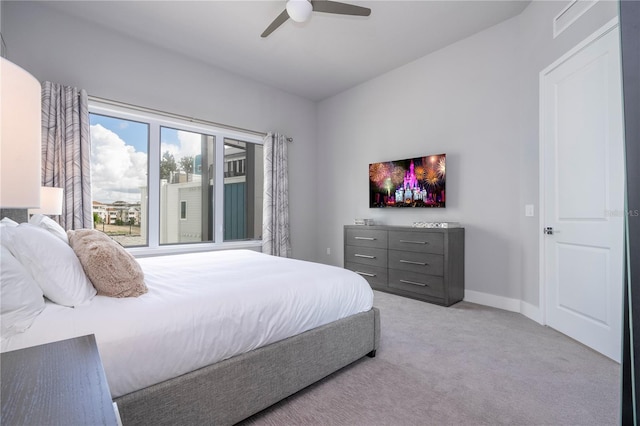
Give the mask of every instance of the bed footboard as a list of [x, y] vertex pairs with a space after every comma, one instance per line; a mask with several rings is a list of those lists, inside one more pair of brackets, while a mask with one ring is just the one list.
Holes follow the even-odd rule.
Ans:
[[198, 425], [202, 424], [232, 425], [270, 406], [364, 356], [374, 354], [378, 347], [380, 332], [379, 312], [375, 307], [369, 311], [354, 315], [284, 340], [223, 361], [141, 390], [116, 398], [123, 425]]

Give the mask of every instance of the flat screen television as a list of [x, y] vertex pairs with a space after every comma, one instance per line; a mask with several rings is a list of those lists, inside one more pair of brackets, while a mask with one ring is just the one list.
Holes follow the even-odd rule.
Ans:
[[403, 160], [375, 163], [369, 164], [370, 208], [444, 208], [446, 199], [446, 154], [440, 154]]

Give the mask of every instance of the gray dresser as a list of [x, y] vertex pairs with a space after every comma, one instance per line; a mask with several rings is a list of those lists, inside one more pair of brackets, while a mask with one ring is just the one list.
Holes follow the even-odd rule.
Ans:
[[351, 226], [344, 227], [344, 267], [365, 277], [373, 289], [379, 290], [443, 305], [449, 306], [462, 300], [464, 296], [464, 228], [452, 228], [442, 229], [382, 226]]

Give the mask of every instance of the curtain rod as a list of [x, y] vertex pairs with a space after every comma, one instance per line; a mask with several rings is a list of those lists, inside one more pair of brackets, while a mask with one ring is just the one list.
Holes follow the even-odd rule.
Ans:
[[[235, 131], [239, 131], [265, 137], [267, 133], [223, 124], [210, 121], [167, 112], [151, 108], [134, 105], [109, 99], [88, 95], [89, 100], [113, 106], [137, 110], [137, 111], [151, 113], [173, 118], [179, 119], [194, 123], [203, 124]], [[290, 142], [294, 141], [291, 137], [286, 139]]]

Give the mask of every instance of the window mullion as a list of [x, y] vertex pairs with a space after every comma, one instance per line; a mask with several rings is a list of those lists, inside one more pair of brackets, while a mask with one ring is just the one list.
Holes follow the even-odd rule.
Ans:
[[148, 207], [149, 211], [148, 220], [148, 243], [150, 248], [155, 248], [159, 247], [160, 224], [160, 144], [160, 124], [156, 121], [149, 121], [149, 135], [150, 139], [148, 160]]
[[214, 151], [215, 149], [214, 164], [215, 164], [214, 171], [214, 206], [214, 243], [222, 243], [224, 239], [224, 155], [224, 135], [219, 133], [214, 134], [215, 138]]

